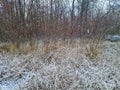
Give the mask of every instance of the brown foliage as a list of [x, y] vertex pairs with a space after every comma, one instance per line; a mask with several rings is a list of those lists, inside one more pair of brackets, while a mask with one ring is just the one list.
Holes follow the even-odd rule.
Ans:
[[[68, 1], [64, 0], [51, 0], [47, 2], [43, 2], [43, 0], [28, 0], [28, 2], [25, 1], [27, 0], [15, 0], [17, 1], [11, 0], [12, 1], [5, 0], [1, 0], [0, 3], [2, 7], [2, 11], [0, 15], [1, 22], [0, 23], [0, 36], [2, 41], [10, 41], [14, 43], [17, 42], [22, 42], [32, 40], [30, 39], [35, 38], [40, 39], [40, 37], [72, 37], [89, 35], [93, 35], [100, 34], [101, 31], [105, 31], [108, 30], [111, 24], [110, 18], [110, 12], [102, 13], [103, 11], [94, 7], [95, 6], [97, 1], [92, 0], [90, 1], [83, 0], [80, 2], [79, 0], [77, 1], [78, 5], [75, 5], [75, 0], [73, 0], [72, 5], [71, 7], [69, 4], [69, 0]], [[94, 13], [93, 10], [96, 9], [96, 10]], [[92, 8], [91, 5], [92, 5], [94, 6]], [[89, 29], [89, 33], [87, 32]]]

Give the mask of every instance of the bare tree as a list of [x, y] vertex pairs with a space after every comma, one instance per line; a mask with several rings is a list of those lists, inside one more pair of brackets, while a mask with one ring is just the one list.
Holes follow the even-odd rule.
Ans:
[[[108, 8], [105, 12], [103, 8], [99, 8], [98, 3], [99, 0], [52, 0], [47, 0], [49, 1], [43, 0], [9, 0], [0, 0], [0, 4], [2, 9], [0, 14], [0, 18], [2, 22], [0, 22], [0, 33], [3, 39], [4, 40], [8, 40], [14, 42], [18, 41], [21, 42], [25, 40], [28, 40], [32, 38], [39, 38], [42, 36], [48, 36], [50, 37], [54, 35], [55, 37], [58, 36], [62, 36], [62, 37], [66, 36], [70, 36], [71, 37], [73, 35], [85, 36], [87, 34], [94, 35], [98, 33], [100, 30], [100, 32], [107, 29], [111, 29], [113, 25], [115, 27], [120, 26], [118, 25], [110, 22], [120, 22], [116, 20], [118, 20], [119, 14], [115, 13], [119, 11], [113, 6], [110, 5], [116, 5], [110, 0], [108, 6]], [[112, 21], [111, 20], [113, 19], [109, 19], [113, 17], [116, 19]]]

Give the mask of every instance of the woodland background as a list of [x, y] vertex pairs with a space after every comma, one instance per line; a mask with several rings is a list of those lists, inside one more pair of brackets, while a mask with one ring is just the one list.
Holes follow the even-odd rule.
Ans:
[[[18, 42], [22, 42], [34, 39], [38, 40], [39, 39], [45, 37], [52, 37], [50, 38], [59, 37], [64, 37], [62, 38], [69, 37], [77, 37], [96, 36], [100, 36], [107, 33], [112, 33], [112, 34], [116, 33], [120, 33], [120, 7], [119, 0], [107, 0], [103, 1], [95, 0], [47, 0], [0, 0], [0, 41], [9, 41], [13, 43]], [[107, 4], [103, 3], [107, 2]], [[103, 7], [105, 6], [106, 8]]]

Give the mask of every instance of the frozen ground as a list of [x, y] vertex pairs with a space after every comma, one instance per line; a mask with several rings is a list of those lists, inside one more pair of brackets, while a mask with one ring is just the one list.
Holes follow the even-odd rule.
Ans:
[[120, 42], [112, 42], [104, 41], [100, 46], [100, 53], [96, 59], [89, 60], [89, 59], [85, 54], [84, 49], [79, 45], [74, 47], [70, 46], [62, 46], [58, 49], [54, 51], [52, 51], [46, 54], [44, 54], [42, 45], [39, 45], [39, 46], [38, 50], [28, 54], [24, 55], [4, 55], [4, 56], [0, 54], [0, 90], [120, 90]]

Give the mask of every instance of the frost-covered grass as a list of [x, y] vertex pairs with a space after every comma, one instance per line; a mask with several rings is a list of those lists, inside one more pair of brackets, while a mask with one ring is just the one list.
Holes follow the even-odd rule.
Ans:
[[31, 52], [27, 54], [23, 54], [19, 55], [20, 54], [10, 55], [11, 54], [0, 55], [0, 90], [120, 90], [120, 43], [118, 42], [110, 42], [106, 41], [102, 42], [102, 43], [99, 48], [100, 53], [97, 57], [93, 59], [89, 59], [86, 55], [85, 43], [81, 43], [81, 41], [79, 40], [68, 41], [64, 42], [60, 40], [60, 41], [46, 43], [44, 44], [41, 40], [36, 51]]

